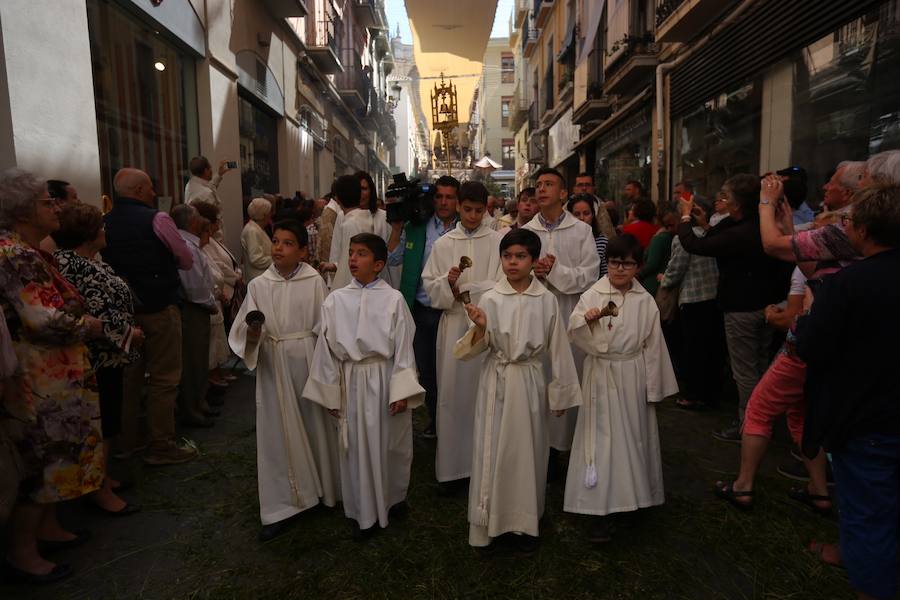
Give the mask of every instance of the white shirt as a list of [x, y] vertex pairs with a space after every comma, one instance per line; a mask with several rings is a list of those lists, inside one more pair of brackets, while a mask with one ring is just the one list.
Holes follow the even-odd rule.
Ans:
[[217, 173], [208, 181], [198, 176], [192, 175], [186, 185], [185, 190], [185, 204], [191, 204], [198, 201], [206, 202], [221, 208], [220, 200], [217, 195], [217, 189], [223, 177]]
[[213, 292], [213, 279], [207, 257], [201, 250], [199, 245], [200, 241], [198, 237], [185, 230], [179, 230], [179, 234], [185, 241], [191, 253], [193, 260], [193, 267], [189, 270], [178, 270], [179, 276], [181, 280], [183, 296], [188, 302], [201, 305], [208, 308], [216, 308], [216, 302]]

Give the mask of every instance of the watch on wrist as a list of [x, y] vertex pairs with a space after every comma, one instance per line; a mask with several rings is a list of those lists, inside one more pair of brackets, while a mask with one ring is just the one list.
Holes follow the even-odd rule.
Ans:
[[771, 201], [767, 198], [761, 198], [759, 203], [762, 205], [770, 205]]

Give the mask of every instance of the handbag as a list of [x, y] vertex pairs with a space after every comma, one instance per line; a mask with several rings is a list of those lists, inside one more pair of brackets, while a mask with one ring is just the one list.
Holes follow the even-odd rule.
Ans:
[[672, 321], [676, 318], [678, 310], [678, 299], [680, 290], [680, 286], [672, 287], [665, 287], [659, 286], [655, 295], [655, 299], [659, 310], [661, 322], [667, 323]]

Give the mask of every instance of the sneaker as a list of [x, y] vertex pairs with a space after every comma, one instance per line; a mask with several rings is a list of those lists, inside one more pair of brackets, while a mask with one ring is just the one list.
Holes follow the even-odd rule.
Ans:
[[437, 439], [435, 423], [433, 422], [427, 426], [423, 432], [423, 438], [428, 439]]
[[162, 446], [152, 447], [145, 455], [143, 459], [146, 464], [159, 466], [185, 463], [194, 459], [198, 456], [198, 452], [196, 448], [188, 446], [178, 446], [174, 442], [170, 442], [166, 445]]
[[289, 519], [285, 519], [274, 523], [262, 526], [258, 538], [260, 542], [267, 542], [279, 536], [287, 531], [289, 527]]
[[739, 426], [732, 426], [724, 429], [718, 430], [712, 432], [713, 437], [718, 440], [723, 442], [741, 444], [741, 432]]
[[795, 460], [785, 463], [779, 464], [776, 471], [781, 475], [792, 480], [802, 482], [808, 482], [810, 478], [804, 464], [800, 461]]
[[539, 543], [539, 538], [525, 534], [516, 536], [516, 550], [520, 553], [530, 555], [537, 551]]
[[123, 448], [119, 450], [112, 453], [113, 458], [123, 460], [127, 460], [136, 453], [140, 453], [147, 449], [148, 445], [147, 444], [143, 444], [137, 446], [133, 448]]

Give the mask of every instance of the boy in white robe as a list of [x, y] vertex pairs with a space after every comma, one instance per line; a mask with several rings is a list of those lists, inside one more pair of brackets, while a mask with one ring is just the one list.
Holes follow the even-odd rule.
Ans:
[[[478, 182], [465, 182], [460, 186], [459, 221], [456, 228], [436, 241], [422, 274], [422, 284], [431, 302], [431, 307], [443, 311], [439, 322], [436, 353], [437, 379], [437, 446], [435, 471], [441, 495], [448, 495], [462, 488], [471, 471], [477, 381], [483, 358], [460, 363], [454, 356], [454, 347], [470, 326], [461, 297], [467, 291], [471, 302], [476, 304], [483, 293], [493, 288], [502, 275], [498, 250], [500, 236], [484, 222], [488, 192], [484, 185]], [[467, 257], [472, 265], [460, 267], [462, 257]]]
[[[483, 296], [478, 305], [466, 304], [466, 310], [474, 325], [456, 344], [456, 356], [464, 361], [488, 351], [478, 381], [473, 470], [469, 491], [469, 543], [474, 546], [486, 546], [496, 537], [509, 532], [520, 533], [519, 542], [521, 550], [532, 551], [536, 548], [539, 521], [543, 513], [549, 451], [549, 425], [551, 411], [559, 418], [566, 409], [579, 405], [581, 400], [577, 373], [556, 298], [531, 275], [532, 264], [540, 255], [540, 241], [534, 231], [519, 229], [506, 235], [499, 246], [505, 277]], [[552, 376], [548, 386], [544, 376], [543, 361], [550, 359]]]
[[[569, 317], [581, 294], [599, 279], [600, 261], [591, 227], [576, 218], [563, 208], [568, 196], [566, 181], [556, 169], [544, 167], [536, 173], [536, 196], [540, 212], [524, 227], [535, 231], [541, 239], [542, 258], [535, 264], [534, 272], [548, 289], [556, 296], [565, 325], [568, 326]], [[571, 447], [578, 411], [568, 411], [564, 418], [551, 421], [551, 463], [551, 472], [557, 467], [557, 451], [568, 451]], [[576, 366], [580, 376], [583, 362], [583, 355], [578, 348], [572, 348]]]
[[331, 293], [323, 304], [321, 326], [310, 375], [303, 396], [327, 408], [339, 424], [342, 497], [346, 516], [355, 521], [354, 538], [362, 538], [378, 524], [386, 528], [392, 507], [404, 508], [412, 459], [412, 428], [411, 409], [423, 403], [425, 392], [418, 382], [412, 344], [415, 327], [404, 297], [377, 276], [387, 262], [387, 246], [381, 238], [372, 233], [361, 233], [350, 239], [349, 267], [354, 279], [349, 285]]
[[583, 294], [570, 318], [568, 330], [571, 341], [586, 353], [582, 383], [582, 400], [566, 482], [564, 511], [595, 516], [589, 531], [589, 539], [595, 543], [610, 540], [610, 515], [658, 505], [664, 502], [663, 476], [655, 404], [679, 390], [660, 325], [658, 309], [654, 299], [634, 278], [642, 262], [642, 247], [632, 235], [624, 235], [613, 239], [607, 249], [609, 272]]
[[[246, 297], [230, 331], [229, 342], [232, 350], [243, 359], [248, 369], [256, 369], [256, 428], [260, 514], [263, 526], [260, 539], [267, 540], [284, 531], [287, 519], [321, 502], [333, 507], [340, 499], [337, 428], [323, 407], [300, 398], [308, 377], [316, 341], [314, 331], [319, 325], [321, 305], [326, 293], [324, 282], [316, 270], [306, 263], [308, 238], [306, 230], [299, 222], [285, 221], [274, 225], [272, 252], [273, 263], [264, 273], [250, 282]], [[265, 319], [259, 323], [259, 312]]]

